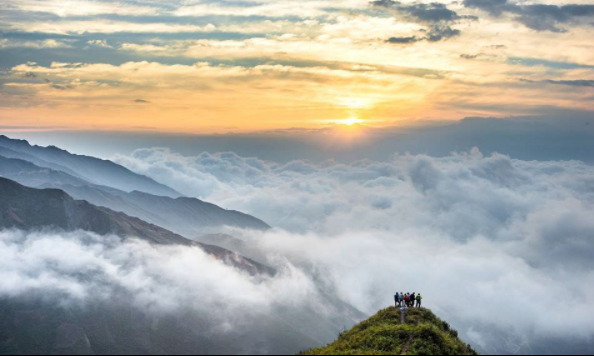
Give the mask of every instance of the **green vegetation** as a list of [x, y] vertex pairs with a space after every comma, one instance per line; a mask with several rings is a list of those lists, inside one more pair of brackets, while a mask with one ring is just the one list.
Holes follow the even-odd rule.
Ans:
[[393, 307], [381, 311], [373, 317], [361, 323], [350, 330], [340, 335], [337, 341], [327, 347], [315, 349], [302, 353], [304, 355], [479, 355], [471, 347], [460, 340], [456, 331], [451, 329], [449, 325], [438, 318], [428, 309], [407, 309], [405, 316], [405, 325], [401, 324], [400, 310]]

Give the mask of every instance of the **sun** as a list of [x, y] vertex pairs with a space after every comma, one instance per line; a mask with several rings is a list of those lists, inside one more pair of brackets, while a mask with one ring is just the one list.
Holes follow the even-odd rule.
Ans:
[[344, 125], [351, 126], [359, 124], [362, 124], [366, 121], [358, 118], [350, 118], [348, 119], [338, 120], [337, 123], [338, 124]]

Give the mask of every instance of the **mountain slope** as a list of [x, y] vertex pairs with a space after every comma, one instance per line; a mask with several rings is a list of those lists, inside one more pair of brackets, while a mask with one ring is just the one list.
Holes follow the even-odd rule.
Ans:
[[30, 162], [20, 159], [4, 157], [0, 154], [0, 176], [10, 179], [27, 186], [37, 188], [54, 188], [63, 190], [71, 196], [78, 200], [85, 200], [95, 205], [104, 207], [127, 214], [166, 228], [182, 235], [192, 236], [209, 229], [215, 229], [225, 226], [263, 230], [270, 228], [266, 223], [252, 216], [238, 212], [223, 209], [215, 205], [193, 198], [173, 198], [158, 196], [136, 191], [129, 193], [113, 188], [93, 184], [64, 172], [38, 166]]
[[271, 269], [232, 252], [219, 247], [194, 242], [163, 228], [109, 209], [95, 206], [85, 201], [79, 201], [75, 200], [63, 191], [55, 189], [45, 189], [41, 190], [26, 187], [8, 179], [0, 178], [0, 229], [15, 228], [26, 230], [31, 230], [45, 228], [58, 228], [66, 231], [81, 230], [89, 231], [101, 235], [113, 234], [124, 238], [133, 237], [139, 238], [155, 244], [193, 246], [200, 247], [206, 252], [229, 264], [253, 274], [265, 273], [270, 274], [274, 273]]
[[179, 197], [183, 195], [174, 190], [147, 177], [134, 173], [126, 168], [109, 161], [91, 157], [72, 154], [66, 151], [53, 146], [47, 147], [32, 146], [27, 141], [21, 140], [14, 140], [0, 134], [0, 147], [22, 154], [35, 157], [36, 161], [35, 163], [43, 167], [52, 168], [56, 168], [56, 165], [64, 167], [78, 176], [92, 183], [100, 185], [105, 185], [128, 192], [137, 190], [156, 195], [172, 197]]
[[58, 164], [54, 164], [43, 160], [36, 157], [32, 155], [21, 152], [15, 151], [11, 149], [4, 147], [0, 146], [0, 155], [6, 158], [23, 160], [35, 164], [36, 166], [48, 168], [56, 171], [60, 171], [68, 174], [77, 178], [81, 178], [77, 173], [66, 167]]
[[1, 148], [0, 151], [0, 176], [14, 180], [24, 185], [32, 187], [37, 187], [50, 182], [57, 184], [81, 185], [90, 184], [82, 179], [65, 172], [49, 168], [41, 167], [29, 161], [15, 158], [8, 158], [2, 155]]
[[478, 355], [473, 349], [458, 338], [458, 333], [450, 328], [448, 324], [442, 321], [427, 309], [408, 309], [405, 313], [405, 323], [401, 325], [400, 309], [390, 308], [380, 312], [373, 317], [342, 334], [337, 341], [326, 347], [311, 350], [303, 353], [303, 355], [446, 355]]
[[[99, 300], [86, 303], [66, 303], [60, 298], [55, 299], [46, 293], [32, 293], [17, 297], [0, 295], [0, 354], [285, 354], [327, 343], [333, 338], [340, 326], [354, 324], [353, 320], [360, 317], [355, 310], [346, 310], [341, 305], [329, 310], [328, 315], [321, 315], [315, 304], [296, 307], [290, 303], [262, 312], [254, 310], [238, 310], [230, 317], [240, 323], [234, 328], [222, 327], [209, 311], [190, 309], [169, 313], [151, 312], [150, 308], [139, 308], [133, 301], [133, 297], [121, 290], [105, 301]], [[73, 199], [63, 191], [55, 189], [35, 189], [26, 187], [4, 178], [0, 178], [0, 229], [15, 228], [30, 230], [53, 228], [69, 231], [79, 229], [95, 232], [100, 235], [117, 234], [124, 238], [133, 237], [147, 240], [155, 244], [197, 246], [226, 263], [257, 275], [257, 279], [273, 274], [271, 270], [239, 255], [217, 247], [191, 242], [169, 231], [129, 216]], [[191, 273], [208, 274], [209, 270], [196, 270]], [[243, 290], [235, 290], [230, 292], [241, 294]], [[240, 321], [247, 317], [250, 323]]]

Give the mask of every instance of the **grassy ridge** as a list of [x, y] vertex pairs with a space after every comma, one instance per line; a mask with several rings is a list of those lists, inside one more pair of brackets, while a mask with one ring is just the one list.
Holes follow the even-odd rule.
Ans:
[[376, 315], [356, 326], [352, 329], [340, 335], [337, 341], [326, 347], [306, 351], [301, 355], [479, 355], [471, 347], [460, 340], [456, 331], [451, 329], [449, 325], [438, 318], [429, 310], [423, 308], [406, 310], [405, 325], [400, 324], [400, 311], [393, 307], [381, 311]]

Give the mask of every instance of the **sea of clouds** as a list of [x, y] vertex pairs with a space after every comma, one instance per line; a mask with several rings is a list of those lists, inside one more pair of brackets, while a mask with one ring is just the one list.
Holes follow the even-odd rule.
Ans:
[[317, 164], [306, 161], [295, 161], [283, 164], [242, 157], [234, 153], [202, 154], [191, 158], [161, 148], [139, 150], [128, 156], [115, 157], [117, 162], [171, 186], [183, 193], [257, 216], [276, 228], [268, 233], [235, 232], [251, 244], [270, 254], [284, 256], [295, 265], [331, 286], [340, 298], [369, 315], [390, 304], [394, 292], [422, 292], [428, 306], [460, 328], [465, 338], [486, 352], [532, 352], [547, 339], [585, 343], [591, 342], [594, 329], [594, 167], [575, 161], [548, 162], [515, 160], [500, 154], [485, 156], [478, 150], [437, 158], [421, 155], [395, 155], [390, 161], [380, 162], [366, 160], [345, 164], [329, 161]]
[[594, 167], [577, 161], [545, 162], [516, 160], [497, 154], [486, 156], [477, 150], [438, 158], [421, 155], [396, 155], [384, 162], [366, 160], [349, 163], [296, 161], [282, 164], [226, 153], [183, 156], [164, 148], [141, 149], [128, 156], [116, 156], [114, 160], [137, 172], [145, 174], [186, 194], [260, 217], [275, 228], [266, 232], [230, 231], [264, 256], [264, 262], [280, 271], [275, 277], [252, 276], [225, 265], [196, 248], [150, 245], [140, 240], [98, 236], [84, 232], [69, 233], [4, 231], [0, 233], [0, 297], [18, 297], [36, 292], [47, 295], [59, 294], [63, 303], [83, 303], [95, 298], [108, 300], [116, 293], [125, 293], [137, 308], [158, 313], [194, 312], [216, 315], [217, 324], [229, 329], [250, 322], [250, 317], [287, 310], [293, 316], [302, 308], [328, 319], [348, 310], [334, 302], [335, 297], [370, 315], [391, 304], [394, 292], [422, 292], [425, 304], [460, 330], [462, 337], [485, 353], [536, 353], [557, 345], [592, 345], [594, 323]]

